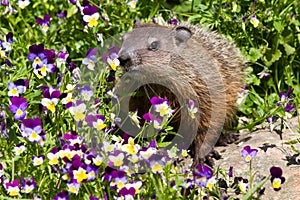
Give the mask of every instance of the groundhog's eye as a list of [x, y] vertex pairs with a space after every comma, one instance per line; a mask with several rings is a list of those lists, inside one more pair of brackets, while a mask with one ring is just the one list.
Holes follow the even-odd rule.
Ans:
[[159, 42], [155, 41], [151, 43], [149, 47], [149, 50], [157, 50], [158, 48], [158, 43]]

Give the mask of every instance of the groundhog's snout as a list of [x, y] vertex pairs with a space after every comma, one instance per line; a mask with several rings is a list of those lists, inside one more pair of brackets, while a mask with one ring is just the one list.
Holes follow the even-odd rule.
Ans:
[[123, 67], [127, 72], [132, 64], [132, 60], [129, 54], [121, 50], [120, 50], [119, 54], [118, 54], [121, 67]]

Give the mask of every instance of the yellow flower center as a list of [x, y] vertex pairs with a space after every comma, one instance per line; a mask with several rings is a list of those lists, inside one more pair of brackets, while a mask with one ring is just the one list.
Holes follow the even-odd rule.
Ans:
[[277, 178], [274, 179], [272, 184], [273, 188], [278, 189], [281, 187], [281, 179]]
[[74, 178], [78, 181], [76, 182], [80, 183], [84, 180], [88, 178], [88, 174], [85, 172], [87, 171], [81, 168], [78, 168], [80, 169], [74, 172]]
[[39, 57], [36, 57], [34, 60], [35, 65], [36, 64], [40, 64], [41, 61]]
[[156, 173], [156, 172], [160, 172], [164, 169], [163, 168], [158, 162], [154, 162], [156, 163], [152, 166], [152, 171]]
[[12, 95], [18, 95], [18, 90], [15, 88], [11, 90]]
[[22, 115], [23, 113], [24, 112], [20, 109], [18, 109], [16, 113], [18, 115]]

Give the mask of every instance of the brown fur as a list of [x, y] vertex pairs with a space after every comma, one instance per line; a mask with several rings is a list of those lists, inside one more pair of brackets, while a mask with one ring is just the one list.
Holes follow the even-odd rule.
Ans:
[[[158, 84], [153, 83], [139, 89], [145, 95], [132, 97], [130, 101], [130, 109], [135, 111], [137, 107], [140, 114], [146, 113], [150, 107], [149, 100], [154, 95], [168, 98], [174, 108], [183, 106], [179, 103], [185, 101], [181, 99], [191, 99], [195, 96], [198, 103], [198, 115], [196, 119], [198, 130], [198, 134], [194, 137], [186, 131], [183, 136], [194, 141], [194, 160], [196, 163], [208, 153], [213, 147], [224, 125], [228, 127], [235, 112], [236, 106], [237, 95], [241, 88], [244, 75], [242, 69], [244, 62], [239, 51], [234, 44], [218, 34], [188, 23], [184, 23], [179, 26], [171, 27], [143, 24], [136, 24], [132, 32], [126, 34], [119, 54], [122, 66], [128, 71], [137, 71], [135, 78], [140, 80], [153, 78], [155, 80], [161, 80]], [[186, 109], [182, 109], [172, 122], [172, 125], [176, 128], [180, 127], [180, 120], [184, 119], [184, 123], [192, 124], [192, 120]], [[159, 45], [157, 49], [153, 50], [149, 50], [149, 46], [153, 41], [157, 41]], [[182, 97], [174, 96], [174, 91]], [[166, 88], [159, 85], [171, 85]]]

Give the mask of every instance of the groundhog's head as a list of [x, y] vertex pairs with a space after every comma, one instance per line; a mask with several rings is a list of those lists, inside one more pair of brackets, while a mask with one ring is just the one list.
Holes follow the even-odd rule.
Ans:
[[133, 70], [137, 66], [141, 64], [156, 64], [167, 65], [170, 63], [171, 55], [178, 51], [179, 53], [181, 48], [185, 48], [187, 41], [192, 37], [192, 33], [190, 29], [184, 26], [168, 27], [150, 24], [144, 24], [136, 23], [133, 30], [130, 32], [125, 34], [123, 38], [123, 42], [119, 54], [119, 58], [121, 62], [121, 66], [127, 71]]

